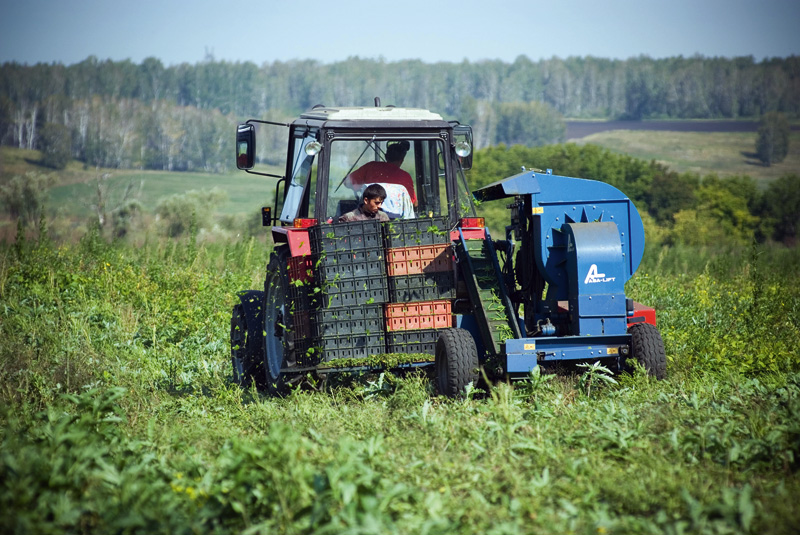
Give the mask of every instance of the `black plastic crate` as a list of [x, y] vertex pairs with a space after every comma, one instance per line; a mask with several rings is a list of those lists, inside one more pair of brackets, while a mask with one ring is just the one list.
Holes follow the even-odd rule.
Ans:
[[309, 236], [312, 254], [317, 255], [329, 253], [355, 251], [367, 249], [380, 249], [382, 245], [382, 234], [380, 223], [377, 219], [368, 221], [357, 221], [345, 223], [323, 224], [309, 228]]
[[367, 305], [369, 306], [320, 309], [314, 312], [311, 331], [314, 338], [321, 338], [331, 336], [370, 335], [383, 334], [384, 326], [384, 320], [383, 305]]
[[367, 305], [380, 304], [388, 302], [387, 277], [357, 277], [355, 278], [347, 278], [320, 284], [319, 303], [320, 308], [359, 307]]
[[451, 243], [449, 219], [445, 216], [438, 217], [396, 220], [383, 223], [384, 247], [393, 248], [445, 244]]
[[325, 253], [314, 257], [313, 264], [316, 278], [320, 283], [333, 282], [341, 279], [365, 277], [386, 277], [386, 264], [383, 249], [379, 248], [371, 248], [362, 250], [333, 253]]
[[315, 339], [313, 345], [315, 351], [319, 352], [324, 360], [328, 361], [341, 358], [365, 358], [371, 355], [381, 354], [386, 352], [386, 340], [383, 334], [340, 336], [328, 336]]
[[397, 303], [451, 299], [455, 298], [455, 278], [453, 272], [433, 272], [414, 275], [388, 277], [389, 296], [390, 302]]
[[369, 320], [382, 320], [384, 317], [384, 307], [381, 305], [365, 305], [357, 307], [331, 308], [321, 309], [315, 312], [315, 318], [319, 318], [323, 321], [332, 321], [338, 319]]
[[439, 335], [439, 330], [435, 329], [428, 329], [424, 330], [419, 330], [388, 332], [386, 336], [387, 353], [422, 353], [435, 354], [436, 345]]

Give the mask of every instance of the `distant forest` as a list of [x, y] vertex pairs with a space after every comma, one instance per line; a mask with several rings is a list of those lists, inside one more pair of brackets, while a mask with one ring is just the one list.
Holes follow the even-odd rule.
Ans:
[[[234, 124], [249, 117], [284, 121], [317, 104], [341, 106], [370, 105], [378, 95], [383, 104], [426, 108], [473, 126], [478, 148], [498, 144], [535, 146], [564, 141], [564, 117], [579, 119], [756, 119], [766, 112], [779, 111], [794, 119], [800, 117], [800, 57], [776, 58], [757, 62], [751, 57], [730, 58], [684, 57], [657, 59], [642, 57], [620, 60], [580, 57], [532, 61], [522, 55], [512, 63], [496, 61], [427, 64], [417, 60], [394, 62], [355, 58], [327, 65], [313, 60], [265, 63], [215, 61], [211, 56], [201, 63], [165, 67], [160, 60], [151, 57], [141, 62], [101, 60], [91, 57], [74, 65], [5, 63], [0, 66], [0, 144], [24, 148], [41, 148], [42, 143], [59, 143], [86, 166], [224, 172], [232, 166]], [[267, 145], [279, 160], [283, 155], [283, 140], [273, 139]], [[61, 138], [53, 142], [53, 131]]]

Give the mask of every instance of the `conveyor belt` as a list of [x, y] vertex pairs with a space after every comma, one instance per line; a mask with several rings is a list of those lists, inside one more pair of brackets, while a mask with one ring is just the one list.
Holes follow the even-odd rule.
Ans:
[[520, 328], [516, 320], [516, 314], [504, 286], [493, 243], [487, 231], [485, 239], [464, 239], [462, 233], [455, 247], [456, 256], [460, 271], [464, 278], [475, 318], [478, 324], [484, 346], [491, 356], [502, 354], [505, 341], [510, 338], [521, 338]]

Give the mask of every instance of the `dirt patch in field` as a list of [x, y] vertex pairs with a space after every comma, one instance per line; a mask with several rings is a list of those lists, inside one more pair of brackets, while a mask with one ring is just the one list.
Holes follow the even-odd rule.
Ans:
[[[566, 140], [580, 139], [593, 134], [611, 130], [641, 130], [687, 132], [757, 132], [759, 121], [566, 121]], [[800, 131], [800, 125], [791, 125], [792, 131]]]

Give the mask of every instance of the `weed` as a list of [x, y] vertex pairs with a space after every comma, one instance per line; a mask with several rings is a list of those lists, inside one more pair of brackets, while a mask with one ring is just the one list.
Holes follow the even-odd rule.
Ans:
[[591, 397], [591, 391], [593, 383], [597, 386], [599, 384], [615, 384], [618, 382], [613, 377], [611, 370], [597, 362], [592, 364], [582, 363], [577, 366], [587, 370], [580, 376], [579, 383], [579, 387], [585, 391], [587, 397]]

